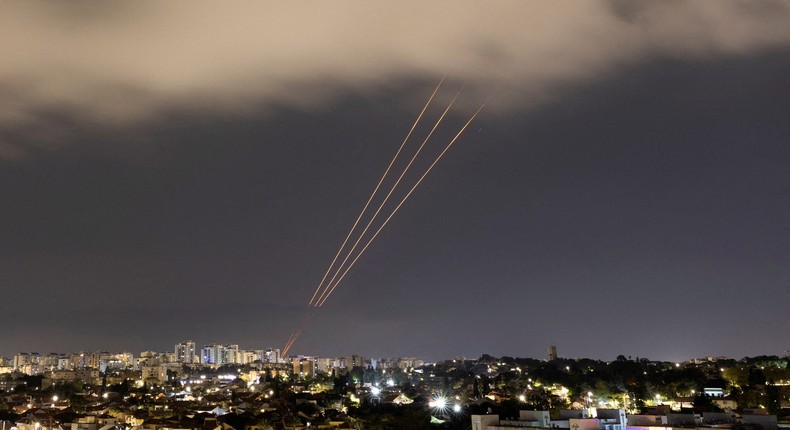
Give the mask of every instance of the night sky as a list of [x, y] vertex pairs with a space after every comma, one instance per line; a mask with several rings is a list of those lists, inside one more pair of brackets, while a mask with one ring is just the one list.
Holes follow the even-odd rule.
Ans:
[[[181, 340], [238, 344], [243, 348], [282, 347], [296, 328], [304, 330], [289, 353], [314, 355], [415, 356], [428, 360], [487, 354], [544, 358], [547, 345], [556, 345], [560, 356], [611, 359], [620, 354], [676, 361], [700, 356], [781, 354], [790, 348], [790, 30], [789, 2], [415, 2], [250, 3], [136, 2], [90, 2], [4, 1], [0, 9], [0, 356], [23, 351], [166, 351]], [[307, 303], [344, 237], [432, 90], [446, 72], [447, 80], [407, 148], [414, 150], [450, 99], [465, 84], [463, 93], [407, 179], [408, 185], [487, 97], [488, 105], [395, 216], [321, 309], [302, 327]]]

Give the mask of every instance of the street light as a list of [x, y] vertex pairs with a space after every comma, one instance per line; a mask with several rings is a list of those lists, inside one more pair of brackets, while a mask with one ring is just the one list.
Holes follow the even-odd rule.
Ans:
[[433, 400], [429, 402], [429, 407], [436, 409], [438, 411], [445, 411], [447, 407], [447, 399], [443, 396], [436, 396]]

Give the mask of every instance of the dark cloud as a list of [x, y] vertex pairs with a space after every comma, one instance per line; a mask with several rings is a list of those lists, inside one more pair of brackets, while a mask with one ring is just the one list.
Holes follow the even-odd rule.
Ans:
[[0, 158], [19, 159], [30, 151], [13, 131], [32, 127], [49, 138], [36, 140], [37, 147], [58, 147], [59, 137], [42, 111], [66, 110], [85, 121], [118, 125], [157, 119], [166, 111], [192, 109], [234, 113], [256, 113], [260, 104], [313, 109], [336, 102], [346, 91], [375, 92], [405, 78], [444, 75], [476, 84], [469, 89], [486, 94], [499, 87], [500, 109], [523, 105], [525, 98], [535, 105], [550, 99], [569, 84], [601, 79], [623, 67], [659, 56], [689, 58], [752, 54], [789, 43], [787, 3], [777, 2], [579, 2], [499, 2], [495, 4], [440, 2], [393, 6], [367, 2], [318, 5], [238, 3], [233, 6], [209, 3], [143, 1], [107, 7], [89, 1], [55, 2], [6, 2], [0, 21], [5, 36], [0, 38], [2, 94], [0, 105]]

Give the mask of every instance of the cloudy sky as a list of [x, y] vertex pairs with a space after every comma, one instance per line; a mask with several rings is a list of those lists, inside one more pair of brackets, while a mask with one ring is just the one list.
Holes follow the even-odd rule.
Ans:
[[[293, 330], [303, 329], [291, 353], [318, 355], [415, 356], [432, 359], [483, 354], [544, 357], [547, 345], [557, 345], [560, 356], [612, 358], [619, 354], [673, 360], [710, 355], [781, 354], [790, 344], [790, 139], [790, 3], [777, 1], [403, 2], [69, 2], [4, 0], [0, 10], [0, 353], [88, 350], [170, 350], [177, 341], [237, 343], [244, 347], [283, 347]], [[376, 239], [324, 305], [305, 323], [306, 305], [351, 225], [435, 86], [447, 77], [405, 150], [410, 156], [458, 90], [464, 90], [403, 183], [410, 186], [484, 99], [490, 102]]]

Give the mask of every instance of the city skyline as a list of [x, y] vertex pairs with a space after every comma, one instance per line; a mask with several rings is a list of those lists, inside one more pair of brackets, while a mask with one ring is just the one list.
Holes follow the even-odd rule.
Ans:
[[[241, 3], [234, 9], [209, 3], [141, 2], [107, 5], [83, 1], [62, 3], [3, 2], [0, 77], [0, 299], [0, 356], [26, 351], [163, 349], [184, 338], [283, 348], [295, 329], [302, 332], [288, 353], [359, 354], [369, 357], [418, 356], [428, 360], [481, 354], [544, 357], [547, 345], [557, 345], [560, 356], [612, 359], [620, 354], [672, 361], [698, 357], [779, 354], [790, 348], [787, 304], [790, 298], [790, 87], [790, 7], [784, 2], [635, 3], [622, 1], [472, 4], [434, 3], [379, 7], [357, 3], [335, 7]], [[431, 142], [433, 152], [447, 143], [482, 102], [491, 101], [426, 178], [321, 308], [307, 313], [305, 306], [368, 196], [441, 77], [445, 80], [409, 148], [413, 150], [459, 89], [464, 91]]]
[[[457, 361], [474, 361], [499, 360], [497, 356], [485, 353], [475, 357], [457, 356], [430, 360], [402, 354], [384, 357], [364, 356], [353, 353], [332, 356], [313, 353], [295, 354], [283, 354], [279, 348], [273, 347], [215, 343], [207, 343], [200, 347], [192, 340], [186, 340], [173, 345], [170, 351], [156, 351], [151, 349], [142, 351], [112, 351], [108, 350], [82, 351], [18, 351], [12, 354], [0, 357], [0, 368], [18, 370], [20, 359], [26, 364], [39, 366], [28, 370], [35, 374], [52, 370], [46, 367], [58, 364], [58, 358], [63, 361], [57, 367], [91, 367], [105, 371], [100, 363], [115, 365], [120, 360], [125, 365], [132, 365], [138, 361], [143, 362], [149, 359], [155, 359], [169, 365], [176, 364], [194, 365], [202, 367], [216, 368], [228, 365], [232, 366], [291, 363], [301, 359], [322, 360], [335, 360], [337, 366], [376, 368], [377, 363], [387, 366], [402, 362], [415, 363], [405, 367], [418, 367]], [[666, 363], [677, 366], [688, 364], [712, 363], [718, 361], [730, 363], [734, 361], [765, 359], [781, 360], [790, 356], [790, 350], [775, 354], [757, 354], [745, 357], [711, 356], [691, 357], [683, 360], [671, 361], [621, 354], [610, 360], [587, 356], [573, 357], [565, 357], [559, 354], [556, 345], [549, 345], [544, 357], [526, 357], [507, 355], [500, 356], [504, 361], [519, 360], [529, 360], [546, 363], [595, 361], [603, 363], [627, 360], [637, 362]], [[41, 363], [50, 363], [45, 366]]]
[[18, 354], [11, 360], [0, 360], [0, 404], [5, 428], [24, 430], [52, 430], [70, 426], [93, 430], [105, 428], [151, 428], [164, 424], [170, 428], [191, 429], [220, 428], [242, 430], [255, 426], [266, 429], [349, 428], [432, 429], [438, 424], [447, 429], [468, 429], [469, 420], [475, 429], [533, 428], [587, 429], [710, 428], [739, 425], [777, 430], [787, 423], [790, 380], [787, 356], [755, 356], [736, 360], [725, 357], [707, 357], [686, 362], [665, 362], [621, 356], [612, 361], [558, 358], [554, 347], [548, 347], [548, 361], [531, 358], [483, 355], [478, 359], [455, 358], [429, 364], [413, 357], [376, 360], [355, 355], [334, 358], [300, 356], [277, 360], [260, 352], [256, 360], [248, 362], [188, 364], [177, 359], [180, 347], [195, 343], [188, 340], [176, 345], [173, 353], [142, 352], [138, 358], [130, 353]]

